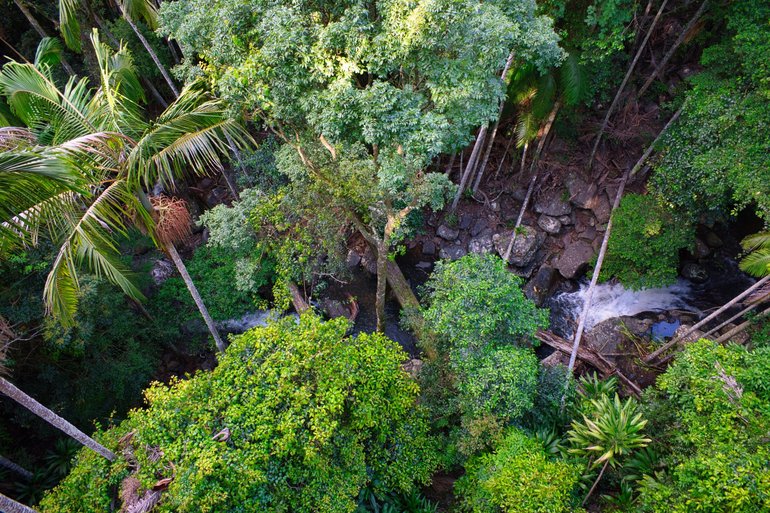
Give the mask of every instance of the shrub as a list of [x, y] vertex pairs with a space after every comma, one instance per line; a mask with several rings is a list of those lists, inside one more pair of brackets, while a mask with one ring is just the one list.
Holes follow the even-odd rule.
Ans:
[[462, 510], [477, 513], [574, 513], [575, 490], [581, 474], [581, 467], [568, 462], [550, 459], [539, 442], [516, 429], [511, 429], [493, 453], [473, 458], [466, 467], [467, 474], [456, 482], [456, 491], [462, 500]]
[[[162, 476], [173, 478], [154, 512], [231, 512], [242, 511], [351, 512], [361, 491], [368, 488], [380, 496], [393, 492], [408, 493], [429, 480], [437, 459], [434, 442], [428, 436], [421, 408], [415, 403], [419, 388], [400, 367], [406, 355], [398, 345], [378, 333], [346, 337], [349, 322], [339, 319], [324, 323], [310, 313], [298, 321], [289, 317], [235, 338], [215, 370], [169, 386], [157, 385], [146, 391], [149, 408], [133, 412], [119, 428], [108, 433], [111, 440], [132, 431], [128, 445], [139, 465], [135, 476], [146, 490]], [[108, 478], [94, 485], [77, 478], [84, 472], [77, 464], [75, 472], [47, 497], [43, 504], [52, 508], [68, 504], [77, 511], [77, 495], [96, 493], [93, 486], [103, 486], [99, 494], [109, 496]], [[126, 463], [120, 460], [109, 471], [123, 477]]]
[[694, 242], [694, 230], [689, 224], [676, 216], [673, 211], [661, 203], [655, 196], [647, 195], [628, 194], [624, 196], [618, 208], [613, 215], [613, 230], [600, 278], [605, 281], [614, 276], [624, 285], [633, 289], [660, 287], [672, 284], [676, 279], [678, 272], [679, 250], [691, 247]]

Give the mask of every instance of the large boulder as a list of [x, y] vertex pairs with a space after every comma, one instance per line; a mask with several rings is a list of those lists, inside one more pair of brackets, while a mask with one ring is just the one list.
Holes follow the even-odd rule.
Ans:
[[570, 199], [570, 202], [578, 208], [590, 209], [589, 203], [596, 194], [597, 192], [597, 187], [594, 183], [589, 184], [580, 177], [573, 174], [568, 177], [566, 181]]
[[571, 279], [578, 277], [588, 266], [594, 254], [594, 250], [591, 244], [581, 239], [568, 245], [565, 250], [559, 257], [556, 263], [556, 267], [564, 278]]
[[542, 306], [551, 295], [557, 285], [559, 277], [557, 271], [553, 268], [547, 265], [543, 265], [531, 280], [529, 280], [524, 288], [524, 293], [526, 297], [534, 301], [537, 306]]
[[483, 234], [470, 240], [468, 244], [468, 248], [469, 252], [481, 255], [491, 253], [494, 251], [494, 244], [491, 235], [487, 234]]
[[[519, 229], [519, 233], [516, 235], [508, 262], [514, 266], [525, 267], [532, 263], [536, 256], [538, 250], [542, 245], [546, 238], [545, 234], [530, 226], [522, 225]], [[506, 234], [495, 234], [493, 237], [493, 243], [498, 254], [503, 258], [511, 239], [513, 232]]]
[[466, 249], [460, 245], [450, 246], [442, 247], [439, 253], [440, 258], [446, 260], [456, 260], [466, 255], [467, 253]]
[[561, 190], [552, 190], [538, 198], [534, 205], [534, 211], [540, 214], [545, 214], [552, 217], [557, 217], [570, 214], [571, 212], [571, 206], [565, 197], [566, 191], [562, 192]]
[[459, 230], [451, 228], [448, 226], [443, 224], [438, 227], [436, 234], [440, 237], [448, 241], [453, 241], [458, 238], [459, 234]]
[[606, 193], [601, 193], [592, 198], [589, 207], [593, 214], [599, 224], [605, 224], [609, 221], [611, 214], [611, 205]]
[[546, 233], [551, 234], [558, 234], [562, 227], [562, 223], [556, 218], [543, 214], [542, 214], [537, 221], [539, 227], [543, 229]]

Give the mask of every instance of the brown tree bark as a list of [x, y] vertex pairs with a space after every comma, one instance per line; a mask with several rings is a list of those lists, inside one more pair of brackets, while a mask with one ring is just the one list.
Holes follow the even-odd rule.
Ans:
[[634, 58], [631, 63], [617, 92], [606, 114], [597, 136], [586, 169], [590, 171], [597, 150], [603, 135], [607, 127], [610, 118], [621, 97], [622, 93], [630, 78], [636, 65], [639, 60], [654, 29], [663, 12], [668, 0], [663, 1], [644, 38]]
[[[14, 0], [14, 2], [19, 9], [23, 14], [30, 24], [41, 37], [41, 38], [50, 37], [29, 10], [25, 3], [21, 0]], [[75, 75], [74, 70], [66, 59], [62, 52], [60, 59], [62, 65], [68, 74], [72, 76]]]
[[63, 432], [83, 445], [104, 457], [110, 461], [115, 461], [116, 455], [108, 449], [86, 435], [76, 427], [22, 391], [5, 379], [0, 376], [0, 392], [13, 400], [50, 424]]

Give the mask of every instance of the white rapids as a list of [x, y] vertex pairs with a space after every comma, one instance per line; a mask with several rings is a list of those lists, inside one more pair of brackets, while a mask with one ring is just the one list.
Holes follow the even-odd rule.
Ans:
[[[585, 325], [586, 330], [607, 319], [625, 316], [631, 316], [644, 312], [654, 312], [676, 310], [700, 311], [691, 304], [693, 290], [691, 285], [683, 279], [668, 287], [645, 289], [637, 291], [625, 289], [622, 285], [615, 283], [598, 284], [595, 288]], [[572, 332], [583, 307], [588, 287], [588, 282], [582, 282], [578, 291], [559, 294], [551, 299], [548, 305], [552, 311], [552, 323], [560, 326], [553, 326], [566, 334]]]

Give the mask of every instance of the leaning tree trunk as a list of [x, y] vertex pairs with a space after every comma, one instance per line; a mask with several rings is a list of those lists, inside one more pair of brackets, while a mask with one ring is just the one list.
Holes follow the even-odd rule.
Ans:
[[756, 315], [753, 319], [745, 321], [731, 330], [727, 332], [715, 340], [718, 343], [725, 343], [729, 341], [735, 336], [741, 333], [757, 321], [765, 318], [770, 316], [770, 308], [767, 308], [762, 312]]
[[86, 435], [76, 427], [53, 412], [15, 386], [4, 378], [0, 377], [0, 393], [4, 394], [50, 424], [85, 446], [104, 457], [110, 461], [116, 460], [116, 455], [105, 447]]
[[[552, 109], [534, 155], [530, 167], [530, 172], [532, 175], [525, 198], [523, 202], [507, 248], [503, 258], [505, 262], [508, 262], [517, 235], [517, 231], [521, 224], [529, 202], [531, 198], [538, 175], [536, 166], [556, 116], [561, 106], [561, 100], [557, 100]], [[525, 143], [524, 155], [526, 155], [527, 146]], [[524, 157], [522, 157], [522, 168], [523, 166]]]
[[28, 470], [14, 462], [0, 455], [0, 467], [3, 467], [15, 473], [20, 476], [29, 481], [33, 478], [33, 474]]
[[699, 8], [684, 28], [672, 46], [655, 68], [653, 72], [640, 89], [637, 94], [638, 98], [642, 96], [649, 87], [665, 68], [669, 60], [671, 59], [675, 52], [687, 36], [692, 28], [699, 19], [707, 7], [708, 0], [704, 0], [701, 4]]
[[[50, 37], [29, 10], [22, 0], [14, 0], [14, 2], [19, 9], [23, 14], [30, 24], [42, 38]], [[60, 60], [62, 65], [69, 75], [75, 75], [74, 70], [66, 59], [62, 52]]]
[[38, 513], [37, 511], [31, 508], [13, 500], [6, 496], [0, 493], [0, 511], [7, 513]]
[[585, 297], [583, 307], [573, 341], [573, 345], [568, 365], [567, 374], [568, 379], [573, 371], [585, 326], [586, 319], [590, 310], [592, 298], [601, 270], [605, 258], [612, 227], [612, 216], [619, 205], [628, 179], [639, 171], [652, 153], [656, 145], [669, 128], [679, 117], [684, 108], [684, 104], [672, 117], [633, 167], [623, 177], [615, 196], [607, 225], [604, 234], [601, 246], [590, 284]]
[[597, 136], [591, 153], [589, 159], [587, 170], [591, 169], [594, 158], [603, 135], [609, 122], [610, 117], [618, 103], [624, 89], [630, 78], [637, 63], [640, 58], [647, 43], [668, 1], [664, 0], [663, 1], [644, 38], [632, 62], [629, 67], [619, 88], [606, 114]]
[[184, 263], [178, 253], [173, 243], [167, 243], [164, 248], [174, 263], [190, 293], [214, 340], [218, 350], [224, 354], [226, 347], [211, 316], [200, 295], [195, 284], [190, 276]]
[[581, 506], [585, 506], [585, 505], [595, 490], [604, 474], [609, 463], [609, 460], [606, 460], [598, 476], [593, 485], [584, 499], [581, 504]]
[[135, 23], [121, 6], [120, 7], [121, 11], [125, 20], [127, 21], [138, 38], [147, 51], [165, 80], [175, 97], [179, 97], [179, 92], [165, 67], [160, 61], [158, 56], [142, 33], [139, 30]]

